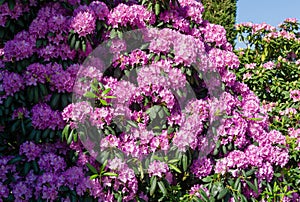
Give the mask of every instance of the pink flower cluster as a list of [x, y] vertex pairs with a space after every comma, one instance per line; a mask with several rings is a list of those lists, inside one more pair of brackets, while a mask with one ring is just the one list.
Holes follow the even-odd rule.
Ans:
[[79, 36], [85, 36], [94, 32], [96, 27], [96, 18], [94, 12], [86, 6], [81, 6], [75, 10], [74, 13], [74, 17], [72, 18], [71, 25], [71, 29], [73, 29], [75, 33], [79, 34]]
[[270, 61], [268, 62], [263, 64], [263, 67], [266, 69], [270, 70], [274, 68], [274, 62]]
[[180, 11], [185, 14], [183, 16], [188, 19], [190, 19], [196, 23], [197, 24], [201, 24], [203, 20], [202, 18], [202, 14], [204, 11], [204, 7], [201, 2], [190, 0], [179, 0], [180, 7]]
[[292, 98], [294, 102], [296, 102], [300, 101], [300, 90], [291, 90], [290, 93], [290, 98]]
[[169, 172], [169, 168], [167, 164], [163, 162], [158, 161], [154, 161], [149, 165], [148, 172], [150, 177], [152, 176], [156, 176], [160, 178], [164, 177], [162, 176], [168, 173]]
[[296, 150], [300, 151], [300, 129], [289, 128], [288, 131], [290, 137], [295, 139], [296, 141]]
[[265, 40], [269, 41], [267, 40], [279, 38], [281, 37], [284, 38], [288, 40], [300, 40], [298, 39], [297, 39], [295, 34], [290, 32], [288, 32], [284, 30], [281, 31], [268, 33], [265, 37]]
[[262, 31], [266, 31], [268, 32], [275, 31], [276, 29], [275, 27], [270, 25], [266, 23], [257, 24], [250, 22], [245, 22], [247, 23], [243, 23], [237, 24], [235, 25], [237, 29], [240, 29], [242, 27], [246, 27], [251, 29], [252, 33], [253, 34], [258, 33]]
[[220, 47], [224, 45], [226, 45], [227, 41], [226, 34], [226, 30], [220, 25], [218, 25], [207, 23], [201, 30], [204, 36], [204, 41], [208, 43], [215, 43], [215, 46]]
[[135, 5], [129, 6], [125, 4], [121, 3], [116, 7], [112, 10], [108, 16], [108, 24], [112, 26], [114, 28], [130, 26], [133, 28], [145, 28], [148, 23], [150, 25], [155, 23], [155, 17], [154, 13], [146, 9], [144, 6], [140, 5]]

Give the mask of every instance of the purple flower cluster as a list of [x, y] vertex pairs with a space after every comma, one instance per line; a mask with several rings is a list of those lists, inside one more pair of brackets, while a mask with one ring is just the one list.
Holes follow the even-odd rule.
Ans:
[[[29, 7], [28, 5], [24, 5], [20, 0], [16, 0], [15, 3], [14, 8], [11, 10], [8, 2], [4, 2], [4, 3], [0, 5], [0, 14], [1, 12], [0, 19], [0, 26], [5, 27], [5, 25], [8, 19], [18, 19], [24, 13], [29, 11]], [[31, 0], [30, 2], [30, 6], [32, 6], [35, 4], [35, 0]]]
[[5, 92], [5, 97], [10, 96], [12, 96], [17, 92], [24, 89], [24, 80], [21, 75], [17, 73], [11, 72], [5, 70], [1, 70], [2, 78], [2, 87]]
[[108, 125], [111, 123], [113, 116], [113, 110], [110, 109], [112, 108], [96, 108], [90, 115], [90, 121], [92, 125], [97, 127], [103, 129], [105, 124], [109, 124]]
[[31, 86], [31, 85], [35, 86], [39, 83], [45, 84], [44, 83], [49, 79], [51, 72], [50, 74], [51, 69], [48, 69], [46, 66], [39, 63], [34, 63], [30, 65], [26, 68], [26, 69], [25, 73], [23, 75], [25, 82], [26, 85]]
[[65, 70], [63, 70], [62, 66], [55, 63], [53, 64], [47, 64], [45, 68], [51, 70], [51, 74], [49, 76], [50, 89], [53, 91], [58, 91], [59, 93], [72, 92], [76, 77], [79, 69], [79, 65], [75, 64], [70, 66]]
[[[38, 161], [38, 166], [41, 171], [40, 173], [34, 173], [32, 169], [26, 176], [20, 174], [16, 169], [15, 165], [11, 165], [8, 163], [13, 157], [0, 157], [0, 164], [1, 175], [0, 182], [0, 198], [6, 198], [11, 192], [15, 198], [15, 201], [23, 201], [36, 200], [39, 198], [46, 200], [53, 201], [57, 200], [58, 196], [62, 193], [60, 187], [65, 186], [75, 191], [80, 197], [88, 193], [93, 197], [105, 200], [108, 199], [108, 195], [102, 192], [105, 187], [110, 188], [109, 182], [113, 182], [116, 178], [112, 177], [106, 177], [105, 182], [100, 183], [98, 180], [89, 180], [89, 177], [84, 176], [86, 172], [85, 163], [80, 165], [80, 161], [68, 168], [65, 153], [61, 151], [70, 151], [69, 147], [64, 144], [49, 144], [37, 145], [31, 142], [24, 142], [20, 148], [20, 154], [24, 154], [27, 161]], [[123, 178], [127, 180], [124, 184], [128, 183], [129, 188], [133, 187], [135, 180], [133, 171], [128, 170], [128, 168], [124, 167], [119, 171], [125, 174], [122, 175], [128, 174]], [[85, 158], [92, 163], [92, 159], [84, 154], [80, 145], [75, 146], [76, 148], [80, 159]], [[15, 182], [9, 184], [5, 183], [9, 174], [12, 174], [16, 180]], [[69, 201], [69, 198], [60, 198], [64, 201]]]
[[194, 161], [191, 167], [191, 171], [196, 177], [200, 178], [208, 176], [211, 173], [212, 169], [212, 164], [210, 159], [203, 158], [205, 159], [199, 159]]
[[29, 118], [29, 112], [25, 107], [22, 107], [15, 109], [12, 115], [12, 120], [19, 119]]
[[31, 111], [32, 115], [31, 120], [32, 118], [32, 124], [35, 129], [44, 130], [49, 128], [53, 130], [60, 129], [61, 129], [64, 127], [65, 123], [63, 120], [62, 116], [60, 111], [56, 110], [57, 111], [52, 110], [50, 106], [45, 103], [41, 103], [32, 107]]
[[[38, 15], [31, 23], [28, 31], [22, 31], [15, 35], [14, 39], [9, 41], [5, 43], [4, 48], [4, 60], [7, 61], [15, 60], [18, 61], [29, 57], [36, 53], [41, 57], [48, 61], [52, 58], [57, 58], [59, 57], [65, 60], [69, 58], [73, 59], [77, 53], [71, 49], [67, 43], [66, 33], [70, 30], [69, 25], [67, 17], [65, 15], [65, 11], [60, 4], [56, 3], [54, 4], [50, 4], [40, 9]], [[48, 44], [45, 46], [41, 46], [37, 47], [37, 40], [41, 39], [48, 39]]]
[[40, 146], [37, 145], [32, 142], [26, 141], [28, 142], [23, 143], [20, 147], [19, 153], [20, 155], [24, 154], [28, 159], [30, 161], [35, 160], [38, 156], [39, 158], [41, 154], [41, 150]]

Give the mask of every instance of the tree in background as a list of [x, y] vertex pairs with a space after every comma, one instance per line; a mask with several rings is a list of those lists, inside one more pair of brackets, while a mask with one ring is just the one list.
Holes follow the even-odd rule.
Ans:
[[236, 37], [236, 34], [232, 31], [234, 31], [234, 26], [236, 22], [236, 20], [237, 0], [201, 0], [202, 3], [205, 9], [204, 13], [203, 14], [203, 19], [207, 20], [211, 23], [222, 25], [225, 29], [227, 38], [230, 43], [233, 44]]

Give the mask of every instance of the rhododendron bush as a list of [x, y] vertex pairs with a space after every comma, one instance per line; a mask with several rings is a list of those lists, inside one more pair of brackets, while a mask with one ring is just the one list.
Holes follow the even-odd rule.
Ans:
[[[1, 3], [1, 74], [0, 120], [1, 132], [0, 146], [1, 158], [0, 199], [4, 201], [195, 201], [256, 201], [266, 197], [262, 193], [269, 185], [277, 171], [286, 167], [290, 157], [285, 136], [277, 130], [269, 130], [270, 121], [257, 96], [244, 84], [238, 81], [232, 70], [239, 67], [238, 57], [234, 54], [232, 46], [227, 42], [224, 27], [202, 20], [203, 5], [195, 0], [151, 1], [58, 1], [54, 2], [9, 0]], [[297, 200], [297, 195], [288, 187], [283, 200]]]
[[[299, 194], [300, 172], [299, 156], [300, 142], [300, 133], [299, 124], [300, 116], [299, 112], [300, 108], [300, 82], [299, 78], [300, 68], [300, 32], [298, 19], [292, 18], [288, 18], [276, 28], [264, 23], [263, 24], [243, 23], [236, 26], [238, 35], [247, 48], [238, 49], [236, 52], [241, 62], [240, 68], [235, 70], [238, 80], [242, 81], [248, 85], [262, 101], [263, 107], [268, 113], [270, 118], [270, 129], [276, 129], [286, 136], [287, 147], [289, 150], [290, 159], [286, 167], [277, 171], [276, 179], [271, 183], [270, 188], [265, 190], [265, 194], [274, 200], [279, 200], [280, 194], [285, 194], [291, 190]], [[279, 184], [281, 189], [276, 188]]]

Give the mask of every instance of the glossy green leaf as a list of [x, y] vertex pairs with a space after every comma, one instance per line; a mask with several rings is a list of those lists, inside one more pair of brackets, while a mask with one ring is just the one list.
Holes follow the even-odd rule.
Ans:
[[151, 183], [150, 192], [150, 196], [154, 196], [153, 195], [156, 189], [157, 183], [157, 179], [154, 175], [152, 182]]
[[180, 169], [174, 165], [172, 164], [168, 164], [169, 168], [179, 173], [182, 173]]
[[92, 173], [97, 174], [98, 174], [98, 172], [96, 168], [89, 163], [86, 163], [86, 165]]
[[159, 180], [158, 185], [164, 196], [168, 195], [167, 194], [167, 190], [166, 187], [165, 187], [163, 182], [161, 180], [160, 182]]
[[85, 93], [84, 96], [84, 97], [89, 98], [98, 98], [98, 96], [92, 92], [89, 91]]

